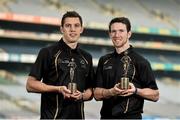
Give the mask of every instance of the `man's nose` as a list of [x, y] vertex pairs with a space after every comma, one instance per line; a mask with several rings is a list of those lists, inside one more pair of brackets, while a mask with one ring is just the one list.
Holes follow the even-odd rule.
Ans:
[[71, 26], [70, 29], [71, 31], [75, 31], [75, 26]]
[[120, 32], [118, 31], [115, 32], [115, 37], [118, 37], [120, 34]]

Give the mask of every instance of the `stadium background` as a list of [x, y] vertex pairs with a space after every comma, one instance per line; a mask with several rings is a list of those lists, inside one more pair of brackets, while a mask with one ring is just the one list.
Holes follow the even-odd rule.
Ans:
[[[112, 44], [107, 32], [109, 22], [113, 17], [120, 16], [125, 16], [129, 18], [132, 24], [132, 28], [133, 34], [130, 41], [137, 51], [149, 60], [157, 79], [158, 85], [160, 89], [160, 99], [157, 103], [145, 102], [143, 118], [154, 119], [160, 118], [175, 119], [180, 119], [180, 50], [180, 0], [0, 0], [0, 119], [6, 118], [10, 119], [17, 118], [39, 118], [39, 113], [40, 95], [26, 92], [25, 87], [26, 81], [31, 65], [35, 60], [40, 48], [47, 46], [60, 39], [61, 35], [59, 31], [60, 19], [65, 12], [69, 10], [74, 10], [80, 13], [84, 21], [85, 30], [82, 35], [80, 42], [81, 47], [90, 52], [93, 56], [94, 67], [96, 67], [100, 56], [110, 52], [113, 50]], [[99, 119], [99, 110], [102, 102], [93, 101], [85, 103], [86, 118], [95, 119]]]

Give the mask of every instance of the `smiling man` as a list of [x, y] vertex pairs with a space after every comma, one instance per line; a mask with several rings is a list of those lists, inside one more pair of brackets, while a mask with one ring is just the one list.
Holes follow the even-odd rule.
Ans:
[[96, 87], [94, 91], [94, 96], [96, 100], [102, 100], [103, 104], [101, 110], [101, 119], [141, 119], [142, 117], [144, 100], [145, 99], [153, 101], [157, 101], [159, 98], [159, 93], [155, 78], [149, 62], [144, 58], [134, 51], [134, 49], [129, 43], [129, 39], [131, 36], [131, 25], [129, 19], [124, 17], [119, 17], [112, 19], [109, 25], [109, 35], [113, 43], [115, 49], [113, 53], [108, 54], [101, 57], [98, 64], [96, 75]]
[[83, 24], [81, 16], [77, 12], [73, 11], [69, 11], [62, 16], [61, 25], [60, 29], [63, 35], [63, 37], [56, 43], [48, 47], [42, 48], [39, 53], [37, 58], [30, 72], [29, 76], [27, 80], [26, 88], [28, 92], [41, 93], [41, 114], [40, 118], [43, 119], [84, 119], [84, 101], [91, 100], [92, 96], [93, 74], [94, 76], [92, 61], [92, 56], [88, 53], [81, 49], [78, 45], [78, 40], [80, 35], [83, 31]]

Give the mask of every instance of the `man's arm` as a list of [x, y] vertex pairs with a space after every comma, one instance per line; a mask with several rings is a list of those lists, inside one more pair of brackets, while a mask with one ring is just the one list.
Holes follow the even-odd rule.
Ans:
[[83, 94], [82, 99], [85, 101], [91, 100], [93, 97], [93, 92], [92, 88], [89, 88], [85, 90], [82, 94]]
[[94, 98], [98, 101], [99, 101], [106, 97], [106, 98], [110, 98], [112, 96], [110, 92], [110, 89], [100, 88], [95, 88], [94, 91]]
[[155, 90], [148, 88], [142, 88], [144, 89], [137, 88], [137, 93], [136, 94], [143, 97], [144, 98], [148, 100], [153, 101], [155, 102], [159, 100], [159, 90]]
[[71, 94], [71, 96], [70, 97], [75, 100], [80, 100], [87, 101], [92, 99], [93, 97], [92, 88], [89, 88], [83, 92], [81, 92], [77, 90], [75, 93]]
[[58, 86], [48, 85], [36, 79], [35, 77], [29, 76], [27, 80], [26, 87], [27, 91], [30, 92], [38, 93], [49, 92], [55, 92], [62, 93], [64, 96], [65, 97], [69, 98], [70, 96], [70, 90], [67, 89], [66, 86]]
[[141, 88], [143, 89], [139, 88], [137, 88], [133, 85], [135, 84], [130, 83], [129, 86], [130, 84], [130, 89], [129, 89], [126, 91], [125, 92], [126, 95], [128, 96], [132, 94], [136, 94], [148, 100], [153, 101], [155, 102], [159, 100], [159, 90], [155, 90], [150, 88]]
[[35, 78], [31, 76], [29, 76], [27, 80], [26, 87], [27, 91], [30, 92], [42, 93], [45, 92], [59, 92], [59, 88], [60, 90], [59, 86], [55, 86], [47, 85], [44, 83], [43, 83]]
[[109, 98], [113, 96], [118, 96], [123, 95], [125, 90], [120, 89], [118, 88], [119, 84], [114, 84], [116, 85], [112, 88], [108, 89], [102, 88], [98, 88], [100, 87], [95, 88], [94, 92], [94, 96], [96, 100], [108, 99]]
[[130, 84], [131, 88], [127, 90], [122, 90], [117, 87], [118, 84], [116, 84], [113, 88], [109, 89], [101, 88], [95, 88], [94, 92], [94, 96], [96, 100], [100, 100], [109, 98], [113, 96], [129, 96], [133, 94], [136, 94], [148, 100], [153, 101], [155, 102], [159, 100], [159, 90], [155, 90], [148, 88], [139, 89], [141, 88], [135, 88], [135, 87], [131, 82]]

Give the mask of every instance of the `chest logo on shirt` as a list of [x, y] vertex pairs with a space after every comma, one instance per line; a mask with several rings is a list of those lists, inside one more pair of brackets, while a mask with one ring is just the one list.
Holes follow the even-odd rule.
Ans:
[[112, 66], [110, 65], [108, 66], [104, 66], [104, 70], [108, 70], [112, 69]]
[[61, 58], [58, 60], [58, 64], [62, 67], [62, 66], [66, 67], [65, 66], [67, 67], [70, 62], [70, 60], [66, 58], [62, 59]]
[[80, 64], [82, 68], [86, 68], [86, 63], [82, 58], [80, 61]]
[[62, 61], [61, 59], [61, 63], [65, 64], [69, 64], [71, 62], [67, 59], [63, 59]]
[[84, 65], [85, 63], [85, 62], [82, 58], [80, 61], [80, 64]]
[[[60, 64], [64, 65], [68, 67], [69, 63], [70, 65], [70, 60], [68, 59], [59, 59], [58, 63], [59, 61], [59, 65]], [[86, 64], [85, 60], [81, 59], [79, 61], [80, 65], [79, 63], [79, 66], [77, 62], [77, 68], [78, 66], [82, 68], [86, 68]]]

